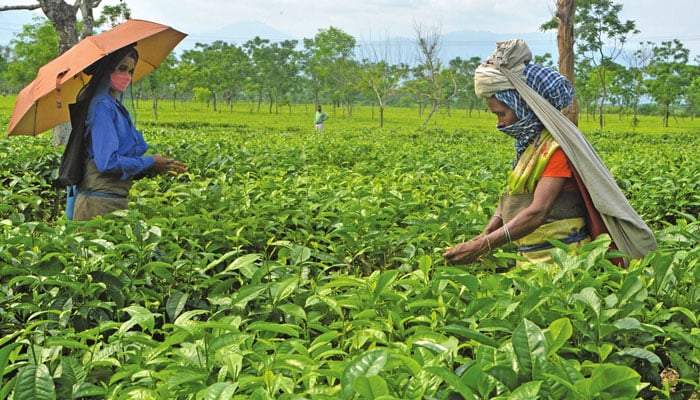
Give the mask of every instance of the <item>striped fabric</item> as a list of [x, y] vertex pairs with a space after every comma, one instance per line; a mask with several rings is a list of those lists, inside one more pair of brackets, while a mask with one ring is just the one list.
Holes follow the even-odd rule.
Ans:
[[572, 84], [562, 75], [558, 72], [550, 68], [534, 64], [527, 64], [525, 68], [524, 73], [526, 80], [526, 84], [537, 92], [556, 108], [560, 110], [572, 105], [574, 99], [575, 91]]

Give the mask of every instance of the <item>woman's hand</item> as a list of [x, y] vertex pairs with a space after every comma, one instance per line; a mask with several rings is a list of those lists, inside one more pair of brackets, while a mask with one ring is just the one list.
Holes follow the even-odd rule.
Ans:
[[519, 212], [508, 224], [508, 233], [504, 228], [500, 214], [500, 204], [497, 212], [491, 220], [481, 236], [447, 249], [442, 255], [450, 262], [457, 264], [466, 264], [476, 261], [478, 257], [506, 243], [510, 240], [516, 240], [530, 233], [546, 221], [555, 201], [565, 182], [565, 178], [542, 177], [535, 190], [533, 201], [527, 208]]
[[479, 256], [480, 256], [488, 251], [488, 247], [484, 236], [480, 236], [467, 242], [461, 243], [447, 249], [442, 255], [451, 263], [456, 264], [468, 264], [477, 260]]
[[153, 156], [154, 160], [154, 165], [153, 167], [156, 172], [160, 174], [177, 174], [187, 172], [186, 165], [182, 162], [169, 158], [163, 156], [159, 154], [156, 154]]

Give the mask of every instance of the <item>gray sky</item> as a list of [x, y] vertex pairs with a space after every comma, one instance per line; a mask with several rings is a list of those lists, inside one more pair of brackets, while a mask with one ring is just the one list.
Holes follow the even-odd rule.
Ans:
[[[313, 37], [319, 30], [334, 26], [360, 40], [382, 39], [392, 36], [413, 37], [415, 24], [430, 28], [439, 27], [442, 33], [463, 30], [489, 31], [496, 33], [523, 33], [536, 32], [541, 24], [549, 19], [555, 6], [556, 0], [244, 0], [127, 0], [133, 17], [166, 24], [189, 34], [194, 39], [202, 42], [224, 38], [207, 37], [207, 33], [244, 21], [258, 21], [297, 39]], [[612, 0], [623, 5], [622, 19], [634, 20], [641, 32], [630, 40], [631, 45], [648, 41], [657, 42], [678, 39], [695, 55], [700, 54], [700, 29], [695, 12], [696, 0]], [[0, 44], [8, 43], [7, 34], [21, 30], [20, 20], [26, 23], [28, 12], [13, 11], [0, 14]], [[30, 4], [37, 0], [0, 0], [0, 5]], [[105, 4], [117, 4], [118, 0], [103, 0]]]

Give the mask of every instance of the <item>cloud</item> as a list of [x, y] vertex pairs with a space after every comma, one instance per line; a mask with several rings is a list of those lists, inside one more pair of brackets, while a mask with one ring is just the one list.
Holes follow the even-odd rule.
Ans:
[[[542, 24], [551, 18], [556, 0], [351, 0], [254, 0], [242, 1], [220, 0], [139, 0], [129, 2], [133, 17], [170, 25], [194, 36], [216, 31], [242, 21], [257, 21], [296, 39], [312, 37], [320, 30], [334, 26], [359, 39], [380, 38], [396, 36], [413, 37], [415, 23], [430, 28], [437, 27], [443, 33], [469, 30], [508, 34], [537, 32]], [[640, 42], [652, 41], [656, 43], [678, 39], [694, 54], [700, 54], [700, 26], [693, 11], [696, 7], [696, 0], [673, 0], [673, 6], [660, 6], [658, 0], [613, 0], [613, 4], [623, 4], [621, 19], [635, 21], [641, 33], [629, 39], [629, 48]], [[13, 34], [21, 32], [21, 24], [13, 22], [15, 17], [32, 15], [23, 11], [0, 13], [5, 17], [12, 17], [10, 22], [0, 24], [0, 44], [8, 43]], [[27, 0], [0, 0], [3, 5], [25, 4]], [[102, 5], [114, 5], [119, 0], [105, 0]]]

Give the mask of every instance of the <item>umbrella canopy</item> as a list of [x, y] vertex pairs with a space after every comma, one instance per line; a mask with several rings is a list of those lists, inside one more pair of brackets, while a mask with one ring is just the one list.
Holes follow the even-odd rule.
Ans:
[[156, 68], [172, 50], [186, 35], [168, 26], [142, 20], [129, 20], [111, 29], [86, 38], [58, 57], [40, 68], [35, 79], [19, 93], [9, 124], [9, 135], [35, 135], [48, 130], [70, 119], [67, 103], [74, 102], [79, 91], [90, 78], [83, 70], [103, 57], [126, 46], [136, 43], [135, 47], [139, 54], [139, 59], [133, 75], [133, 82], [137, 81]]

